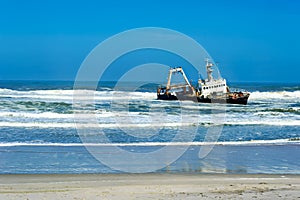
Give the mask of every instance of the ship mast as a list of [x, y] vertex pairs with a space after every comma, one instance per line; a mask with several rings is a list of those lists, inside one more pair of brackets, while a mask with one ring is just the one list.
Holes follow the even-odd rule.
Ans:
[[206, 68], [207, 74], [208, 82], [211, 82], [213, 80], [212, 71], [213, 73], [212, 66], [213, 68], [213, 63], [209, 62], [209, 60], [207, 57], [206, 62]]

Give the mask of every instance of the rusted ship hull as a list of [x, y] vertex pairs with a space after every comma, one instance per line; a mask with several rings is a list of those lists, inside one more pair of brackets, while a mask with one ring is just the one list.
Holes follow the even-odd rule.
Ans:
[[191, 101], [205, 103], [222, 103], [235, 104], [239, 104], [246, 105], [248, 101], [249, 96], [247, 93], [247, 95], [236, 93], [230, 93], [225, 96], [217, 97], [205, 98], [201, 96], [186, 95], [180, 94], [172, 95], [174, 94], [157, 94], [157, 99], [162, 100], [178, 100], [182, 101], [186, 100]]

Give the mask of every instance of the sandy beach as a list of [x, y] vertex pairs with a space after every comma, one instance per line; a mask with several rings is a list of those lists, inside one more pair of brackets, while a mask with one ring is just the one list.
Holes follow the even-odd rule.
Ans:
[[84, 175], [1, 175], [0, 182], [0, 199], [98, 199], [198, 199], [202, 198], [209, 199], [300, 199], [300, 175], [226, 175], [216, 174], [212, 175], [194, 174], [86, 174]]

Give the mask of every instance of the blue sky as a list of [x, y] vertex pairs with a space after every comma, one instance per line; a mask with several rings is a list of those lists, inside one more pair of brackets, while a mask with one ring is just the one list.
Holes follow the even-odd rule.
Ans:
[[203, 46], [219, 65], [222, 75], [231, 81], [272, 82], [299, 82], [300, 66], [300, 1], [294, 0], [233, 0], [223, 1], [219, 0], [171, 1], [161, 1], [157, 0], [145, 1], [39, 1], [0, 1], [0, 80], [73, 80], [83, 60], [96, 45], [110, 36], [129, 29], [141, 27], [163, 27], [179, 31], [193, 38]]

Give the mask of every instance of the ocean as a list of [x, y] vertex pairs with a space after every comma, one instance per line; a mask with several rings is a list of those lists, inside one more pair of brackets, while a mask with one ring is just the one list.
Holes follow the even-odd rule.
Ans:
[[[147, 84], [134, 90], [115, 89], [116, 82], [107, 82], [99, 83], [94, 95], [94, 105], [88, 104], [73, 105], [73, 81], [0, 81], [0, 174], [102, 173], [147, 172], [172, 173], [239, 173], [300, 174], [300, 84], [266, 83], [228, 83], [231, 89], [244, 89], [252, 93], [247, 105], [228, 105], [156, 100], [156, 84]], [[91, 124], [91, 115], [96, 123]], [[82, 94], [89, 91], [82, 88]]]

